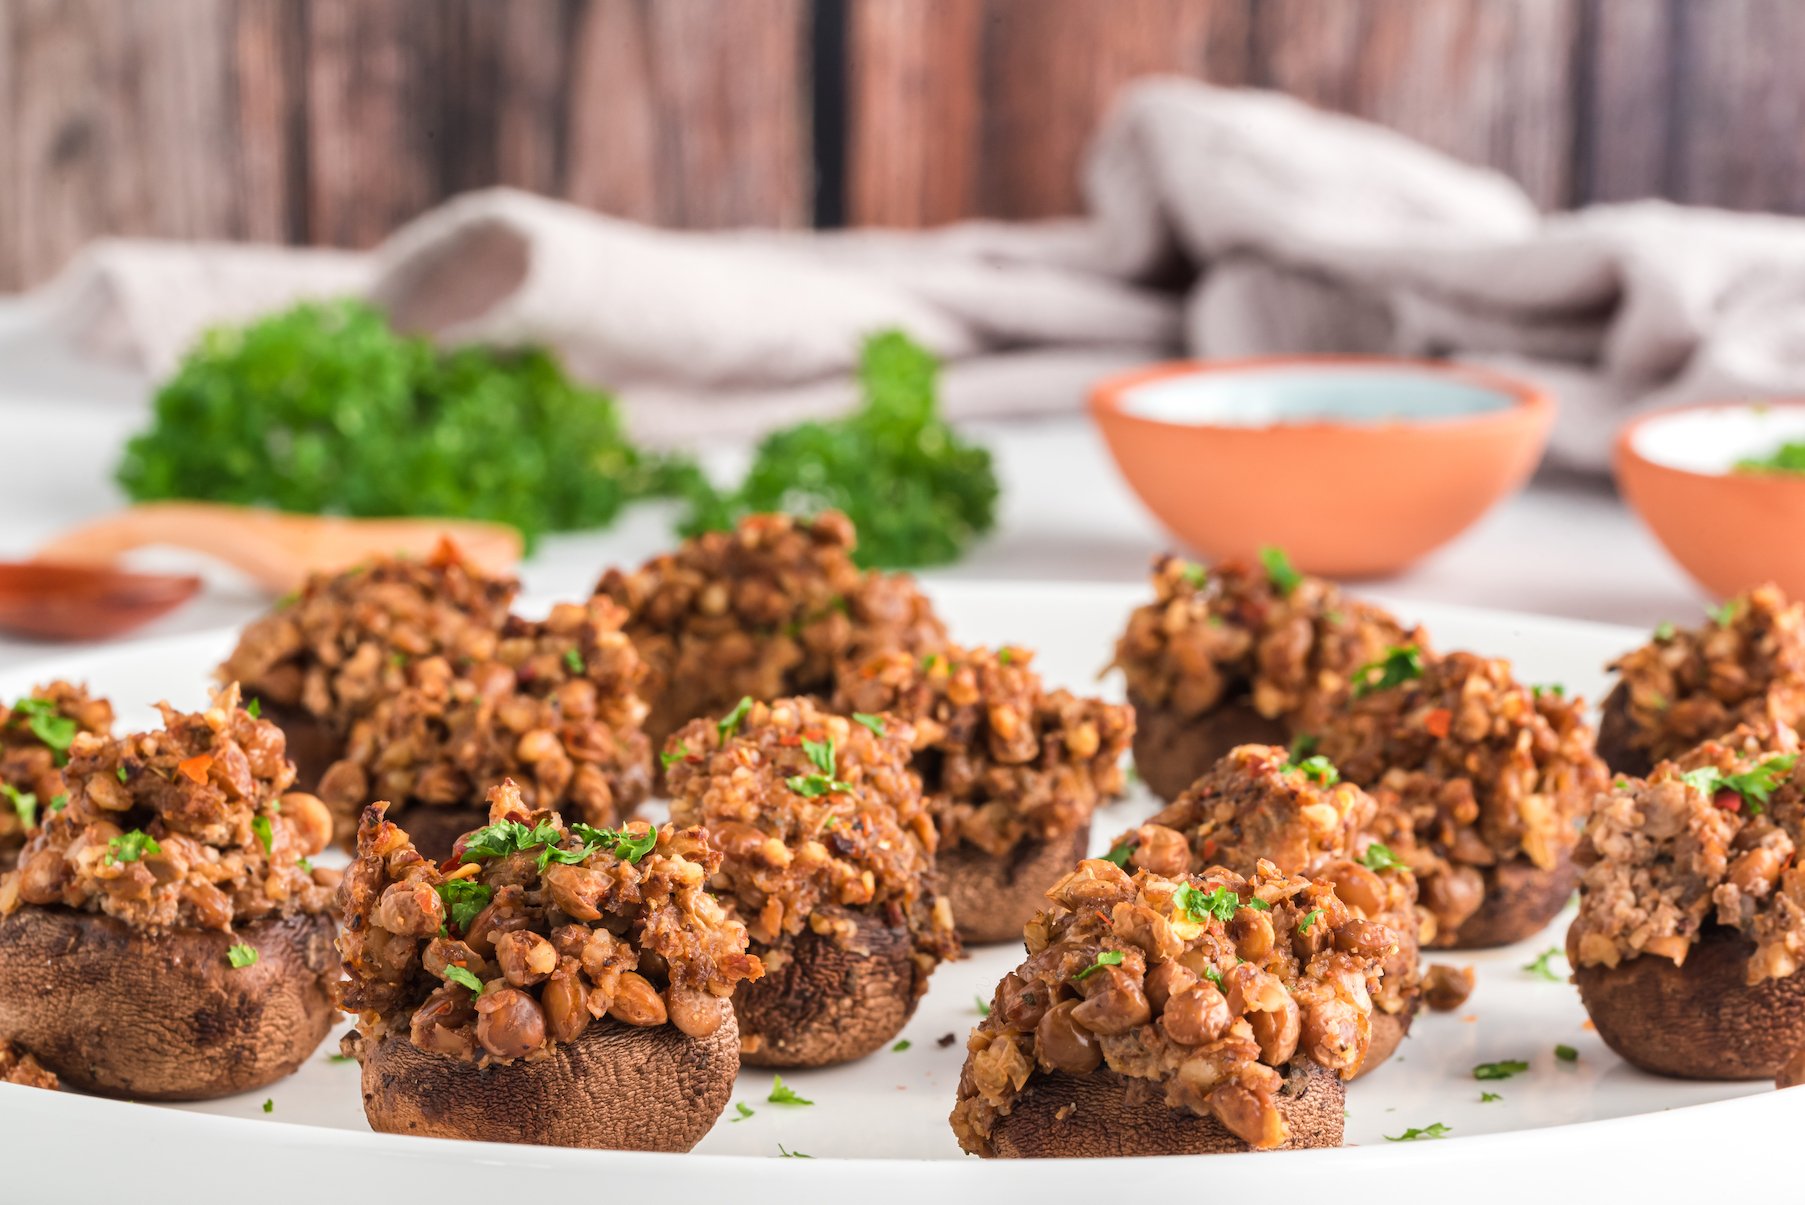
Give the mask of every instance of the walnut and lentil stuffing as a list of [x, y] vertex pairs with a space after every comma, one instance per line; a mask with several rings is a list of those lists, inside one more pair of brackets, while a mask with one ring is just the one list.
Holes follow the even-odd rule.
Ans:
[[1749, 985], [1793, 975], [1805, 957], [1805, 873], [1796, 864], [1798, 848], [1805, 843], [1805, 766], [1799, 765], [1799, 744], [1791, 730], [1742, 726], [1722, 740], [1708, 741], [1678, 760], [1660, 763], [1646, 780], [1624, 778], [1595, 801], [1575, 858], [1582, 868], [1580, 910], [1567, 938], [1573, 965], [1611, 967], [1646, 954], [1683, 964], [1694, 943], [1713, 927], [1739, 934], [1754, 945], [1745, 970]]
[[1187, 719], [1200, 717], [1229, 702], [1245, 701], [1259, 716], [1283, 722], [1290, 734], [1315, 732], [1324, 709], [1347, 684], [1355, 670], [1382, 657], [1388, 648], [1420, 639], [1382, 609], [1344, 596], [1336, 585], [1323, 579], [1232, 561], [1206, 568], [1167, 554], [1155, 560], [1152, 577], [1155, 599], [1134, 610], [1116, 649], [1114, 664], [1122, 670], [1135, 708], [1157, 708]]
[[67, 804], [67, 790], [62, 771], [75, 735], [83, 732], [101, 736], [110, 735], [114, 716], [108, 700], [90, 696], [84, 687], [59, 680], [35, 688], [27, 697], [0, 711], [0, 869], [10, 869], [29, 834], [47, 815]]
[[993, 650], [949, 645], [939, 652], [919, 655], [895, 651], [841, 667], [835, 708], [882, 725], [884, 714], [907, 721], [913, 730], [914, 763], [939, 829], [942, 848], [965, 842], [991, 855], [1003, 856], [1025, 840], [1051, 841], [1087, 826], [1096, 805], [1122, 793], [1122, 761], [1133, 735], [1133, 709], [1043, 687], [1030, 650], [1009, 646]]
[[23, 906], [58, 907], [110, 915], [134, 926], [157, 929], [183, 927], [222, 930], [264, 918], [328, 911], [337, 872], [310, 866], [307, 859], [327, 845], [333, 827], [326, 807], [314, 796], [287, 790], [294, 778], [280, 729], [243, 709], [236, 684], [217, 690], [207, 711], [186, 714], [162, 704], [163, 729], [114, 739], [83, 732], [74, 737], [64, 775], [70, 801], [47, 817], [22, 851], [18, 868], [0, 880], [0, 914], [10, 914]]
[[313, 574], [297, 595], [245, 628], [235, 649], [218, 671], [221, 681], [239, 681], [246, 694], [272, 706], [301, 710], [342, 733], [362, 711], [407, 685], [409, 665], [416, 659], [436, 655], [456, 665], [491, 659], [518, 587], [511, 578], [492, 577], [463, 558], [454, 545], [445, 540], [428, 560], [387, 556], [336, 574]]
[[929, 602], [909, 576], [859, 570], [850, 557], [856, 539], [851, 521], [833, 510], [808, 520], [777, 514], [749, 515], [733, 531], [704, 533], [632, 572], [610, 569], [595, 589], [630, 610], [626, 629], [651, 669], [645, 691], [652, 710], [645, 728], [659, 746], [672, 731], [695, 718], [720, 714], [743, 696], [765, 699], [794, 695], [829, 695], [838, 663], [893, 648], [916, 652], [938, 649], [946, 635]]
[[404, 685], [385, 695], [351, 724], [342, 758], [321, 777], [320, 795], [334, 808], [345, 836], [366, 803], [380, 797], [398, 805], [463, 806], [503, 779], [514, 779], [527, 806], [565, 811], [586, 823], [606, 826], [626, 814], [650, 792], [651, 746], [640, 726], [646, 709], [638, 693], [646, 668], [621, 628], [626, 613], [604, 598], [580, 604], [559, 604], [543, 622], [509, 617], [494, 631], [492, 645], [483, 656], [461, 663], [436, 652], [421, 656], [405, 667]]
[[1484, 902], [1485, 871], [1519, 858], [1545, 872], [1564, 866], [1593, 795], [1608, 783], [1605, 768], [1594, 752], [1593, 732], [1583, 718], [1583, 702], [1552, 691], [1536, 691], [1514, 679], [1507, 661], [1458, 652], [1442, 657], [1423, 655], [1402, 669], [1405, 657], [1390, 658], [1322, 727], [1316, 747], [1348, 779], [1362, 785], [1379, 803], [1376, 834], [1414, 869], [1440, 936], [1452, 935]]
[[1241, 746], [1231, 751], [1179, 798], [1117, 841], [1110, 860], [1123, 861], [1130, 872], [1141, 869], [1170, 878], [1220, 867], [1248, 876], [1264, 861], [1281, 871], [1329, 884], [1357, 918], [1389, 927], [1397, 941], [1383, 966], [1384, 980], [1374, 999], [1384, 1013], [1406, 1017], [1414, 1011], [1419, 989], [1418, 943], [1433, 933], [1433, 921], [1417, 904], [1417, 882], [1408, 865], [1372, 836], [1380, 808], [1373, 798], [1353, 783], [1341, 780], [1333, 764], [1319, 755], [1295, 763], [1286, 750], [1267, 746]]
[[340, 1006], [359, 1015], [357, 1032], [345, 1041], [348, 1053], [391, 1032], [406, 1033], [415, 1047], [482, 1066], [543, 1058], [603, 1017], [640, 1028], [670, 1024], [694, 1038], [712, 1035], [727, 1020], [734, 986], [763, 974], [759, 959], [747, 954], [747, 930], [708, 893], [707, 880], [721, 859], [700, 830], [635, 822], [619, 830], [598, 829], [528, 805], [513, 783], [502, 783], [489, 793], [490, 825], [466, 836], [443, 864], [422, 856], [377, 802], [365, 810], [359, 828], [357, 854], [340, 887], [339, 907], [346, 925], [338, 941], [347, 977], [340, 987]]
[[1327, 884], [1287, 875], [1264, 861], [1248, 879], [1222, 868], [1173, 878], [1142, 870], [1132, 876], [1107, 860], [1087, 860], [1048, 891], [1050, 906], [1026, 928], [1027, 959], [999, 983], [987, 1015], [970, 1035], [951, 1125], [967, 1152], [992, 1155], [992, 1131], [1035, 1075], [1057, 1072], [1081, 1076], [1107, 1070], [1145, 1085], [1170, 1108], [1216, 1119], [1256, 1150], [1280, 1146], [1289, 1136], [1277, 1102], [1287, 1066], [1304, 1059], [1350, 1079], [1365, 1059], [1372, 1025], [1372, 995], [1379, 987], [1397, 935], [1355, 916]]
[[60, 1087], [59, 1077], [41, 1065], [34, 1056], [21, 1050], [10, 1041], [0, 1040], [0, 1082], [57, 1091]]
[[1795, 726], [1805, 725], [1805, 605], [1789, 602], [1776, 585], [1768, 584], [1723, 603], [1704, 626], [1689, 629], [1663, 625], [1651, 642], [1621, 657], [1609, 667], [1621, 677], [1607, 704], [1607, 732], [1635, 764], [1624, 767], [1633, 771], [1680, 756], [1706, 740], [1722, 737], [1742, 723]]
[[959, 954], [950, 909], [937, 893], [932, 875], [937, 832], [909, 763], [914, 733], [904, 720], [891, 719], [880, 733], [800, 697], [766, 703], [743, 700], [724, 717], [693, 721], [673, 736], [666, 749], [673, 823], [706, 828], [711, 842], [726, 855], [710, 877], [713, 888], [746, 924], [755, 950], [770, 964], [805, 929], [845, 945], [856, 938], [855, 911], [879, 916], [892, 926], [907, 927], [913, 947], [914, 993], [919, 998], [935, 965]]

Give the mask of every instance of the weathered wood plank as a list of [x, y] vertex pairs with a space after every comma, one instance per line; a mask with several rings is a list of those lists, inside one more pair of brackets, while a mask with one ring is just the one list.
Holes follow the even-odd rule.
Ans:
[[1582, 145], [1576, 201], [1616, 201], [1661, 195], [1671, 189], [1673, 164], [1669, 153], [1676, 85], [1672, 68], [1677, 53], [1674, 11], [1670, 5], [1642, 0], [1592, 0], [1586, 52], [1589, 62], [1587, 103], [1583, 110], [1586, 127], [1576, 132]]
[[1537, 202], [1548, 208], [1569, 204], [1575, 193], [1573, 154], [1578, 87], [1579, 0], [1336, 0], [1261, 0], [1257, 10], [1260, 80], [1321, 105], [1377, 120], [1469, 162], [1499, 169], [1517, 179]]
[[1805, 83], [1800, 74], [1805, 61], [1805, 6], [1790, 0], [1690, 0], [1681, 7], [1679, 107], [1672, 192], [1678, 200], [1741, 209], [1805, 210]]
[[1252, 0], [1117, 0], [1104, 6], [1085, 0], [987, 0], [983, 78], [985, 84], [979, 203], [984, 214], [1023, 218], [1074, 212], [1079, 206], [1079, 168], [1088, 140], [1121, 85], [1138, 76], [1164, 72], [1201, 76], [1228, 85], [1247, 82]]
[[853, 224], [909, 227], [940, 224], [968, 216], [977, 210], [980, 145], [980, 104], [984, 0], [923, 0], [917, 3], [861, 3], [851, 7], [848, 35], [848, 217]]

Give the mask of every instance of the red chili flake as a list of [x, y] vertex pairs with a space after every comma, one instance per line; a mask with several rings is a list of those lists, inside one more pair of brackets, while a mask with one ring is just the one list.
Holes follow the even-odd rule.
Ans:
[[1217, 841], [1213, 838], [1207, 838], [1204, 843], [1201, 850], [1201, 855], [1205, 858], [1213, 858], [1219, 847]]
[[207, 780], [207, 773], [214, 760], [210, 754], [200, 754], [180, 762], [177, 769], [186, 777], [197, 784], [205, 784]]
[[784, 734], [778, 738], [777, 743], [782, 747], [788, 747], [792, 748], [800, 746], [802, 738], [796, 734]]
[[1740, 812], [1743, 805], [1743, 797], [1733, 789], [1725, 787], [1719, 790], [1714, 797], [1713, 802], [1716, 807], [1734, 813]]
[[1425, 730], [1438, 739], [1446, 738], [1450, 731], [1452, 715], [1450, 710], [1446, 708], [1436, 708], [1426, 714], [1423, 721]]

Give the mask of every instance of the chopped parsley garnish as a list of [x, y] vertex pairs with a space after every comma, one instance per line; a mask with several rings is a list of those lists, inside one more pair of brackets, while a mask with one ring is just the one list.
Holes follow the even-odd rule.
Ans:
[[49, 812], [54, 813], [59, 812], [65, 808], [69, 802], [69, 795], [66, 793], [60, 793], [52, 798], [49, 805]]
[[257, 719], [261, 718], [261, 702], [259, 697], [252, 697], [245, 708], [248, 715], [253, 719]]
[[730, 1119], [730, 1123], [737, 1123], [755, 1115], [755, 1110], [743, 1102], [735, 1102], [735, 1108], [739, 1115]]
[[863, 726], [879, 737], [885, 737], [886, 729], [883, 719], [879, 716], [866, 713], [855, 712], [852, 717], [854, 721]]
[[823, 774], [817, 774], [789, 776], [785, 781], [790, 790], [806, 798], [814, 798], [828, 794], [853, 790], [850, 784]]
[[1232, 920], [1236, 912], [1242, 905], [1240, 898], [1235, 891], [1225, 886], [1218, 886], [1207, 893], [1185, 884], [1174, 892], [1172, 899], [1175, 905], [1193, 921], [1200, 923], [1212, 917], [1224, 923]]
[[1502, 1097], [1496, 1093], [1488, 1091], [1482, 1091], [1480, 1099], [1480, 1103], [1488, 1103], [1501, 1101]]
[[573, 675], [581, 675], [586, 673], [586, 663], [579, 650], [572, 648], [565, 651], [562, 659], [564, 667]]
[[272, 1113], [274, 1107], [273, 1098], [266, 1098], [261, 1107], [263, 1112], [267, 1114]]
[[1565, 688], [1563, 684], [1554, 683], [1552, 684], [1538, 684], [1531, 687], [1533, 697], [1538, 699], [1545, 695], [1551, 695], [1556, 698], [1565, 698]]
[[834, 743], [831, 739], [818, 742], [803, 738], [802, 747], [807, 758], [822, 774], [832, 777], [836, 772], [836, 753]]
[[781, 1075], [774, 1075], [773, 1085], [767, 1099], [770, 1103], [789, 1106], [811, 1106], [816, 1102], [802, 1097], [782, 1081]]
[[1766, 456], [1739, 459], [1733, 467], [1740, 472], [1765, 473], [1805, 473], [1805, 442], [1795, 441], [1786, 441]]
[[117, 780], [122, 784], [128, 782], [128, 774], [126, 766], [122, 765], [117, 768], [116, 773]]
[[145, 856], [161, 854], [160, 846], [154, 838], [139, 828], [112, 837], [109, 841], [105, 860], [107, 864], [127, 864], [139, 861]]
[[902, 1039], [895, 1042], [891, 1048], [892, 1052], [900, 1053], [909, 1050], [912, 1044], [908, 1039]]
[[779, 1145], [780, 1158], [789, 1158], [812, 1159], [812, 1156], [802, 1152], [788, 1150], [780, 1142]]
[[1324, 788], [1335, 785], [1340, 779], [1339, 771], [1325, 755], [1313, 755], [1301, 761], [1289, 760], [1283, 768], [1288, 771], [1293, 770], [1301, 772]]
[[234, 968], [242, 969], [253, 965], [259, 960], [259, 952], [253, 947], [244, 943], [239, 943], [231, 946], [227, 953], [229, 963]]
[[352, 1056], [341, 1053], [328, 1054], [327, 1062], [336, 1064], [351, 1063], [356, 1061]]
[[1375, 691], [1389, 689], [1423, 677], [1424, 665], [1421, 651], [1415, 644], [1390, 647], [1383, 656], [1354, 670], [1352, 696], [1357, 699]]
[[1743, 799], [1753, 816], [1762, 814], [1774, 791], [1798, 762], [1798, 753], [1776, 755], [1766, 759], [1750, 770], [1734, 774], [1725, 774], [1716, 767], [1708, 766], [1682, 774], [1682, 779], [1687, 785], [1711, 798], [1724, 789], [1733, 791]]
[[1506, 1079], [1529, 1070], [1529, 1062], [1521, 1060], [1506, 1060], [1479, 1064], [1473, 1068], [1474, 1079], [1485, 1081]]
[[1110, 862], [1121, 868], [1125, 868], [1136, 847], [1133, 843], [1125, 842], [1113, 847], [1103, 856], [1103, 860]]
[[449, 965], [445, 968], [444, 977], [446, 981], [458, 984], [468, 989], [475, 995], [481, 995], [483, 990], [483, 982], [472, 972], [461, 965]]
[[23, 828], [28, 830], [36, 827], [38, 802], [35, 792], [22, 792], [9, 783], [0, 782], [0, 796], [4, 796], [11, 804]]
[[980, 997], [974, 995], [974, 1000], [977, 1011], [980, 1016], [987, 1017], [991, 1014], [991, 1006]]
[[1732, 598], [1717, 606], [1707, 608], [1707, 616], [1720, 628], [1727, 628], [1735, 619], [1740, 609], [1740, 600]]
[[1675, 632], [1675, 625], [1670, 622], [1663, 622], [1654, 629], [1653, 636], [1656, 641], [1664, 643], [1673, 639]]
[[1551, 968], [1550, 961], [1558, 957], [1564, 958], [1564, 952], [1558, 947], [1549, 947], [1528, 963], [1524, 964], [1521, 969], [1550, 982], [1561, 982], [1563, 978]]
[[1224, 989], [1224, 980], [1220, 971], [1212, 965], [1206, 965], [1203, 970], [1203, 975], [1219, 989]]
[[1288, 751], [1288, 761], [1292, 763], [1299, 763], [1304, 759], [1310, 756], [1320, 741], [1317, 736], [1306, 733], [1299, 733], [1293, 738]]
[[741, 724], [753, 705], [752, 696], [743, 696], [731, 711], [716, 724], [719, 739], [724, 742], [737, 733]]
[[660, 752], [659, 757], [661, 766], [668, 769], [672, 765], [689, 757], [690, 752], [685, 742], [679, 742], [675, 749]]
[[69, 748], [77, 731], [76, 721], [60, 714], [54, 702], [48, 699], [24, 698], [11, 708], [15, 716], [24, 716], [28, 729], [38, 740], [52, 751], [55, 764], [59, 766], [67, 764]]
[[1554, 1048], [1555, 1055], [1560, 1061], [1571, 1063], [1576, 1062], [1580, 1056], [1576, 1048], [1566, 1044], [1557, 1044]]
[[1413, 1141], [1421, 1139], [1437, 1139], [1445, 1137], [1452, 1132], [1451, 1128], [1442, 1123], [1437, 1122], [1422, 1128], [1408, 1128], [1403, 1134], [1396, 1136], [1384, 1136], [1389, 1142]]
[[658, 830], [649, 827], [642, 832], [620, 829], [597, 828], [580, 822], [571, 824], [571, 832], [585, 843], [581, 851], [552, 850], [548, 860], [545, 854], [541, 855], [542, 863], [551, 860], [572, 864], [584, 860], [597, 849], [605, 850], [614, 856], [631, 864], [636, 864], [657, 846]]
[[1105, 967], [1112, 966], [1119, 966], [1123, 960], [1123, 953], [1118, 950], [1107, 950], [1099, 953], [1091, 964], [1076, 973], [1071, 977], [1073, 982], [1082, 981]]
[[1186, 582], [1195, 589], [1200, 589], [1205, 585], [1207, 578], [1207, 569], [1199, 563], [1186, 561], [1182, 563], [1181, 575]]
[[1323, 909], [1313, 908], [1296, 927], [1299, 934], [1308, 934], [1316, 921], [1322, 914]]
[[1289, 596], [1303, 580], [1303, 575], [1293, 567], [1285, 551], [1277, 546], [1266, 546], [1259, 550], [1258, 555], [1272, 585], [1284, 596]]
[[252, 828], [254, 833], [267, 855], [273, 852], [273, 829], [271, 820], [263, 814], [259, 814], [252, 818]]
[[1003, 666], [1008, 666], [1012, 664], [1014, 657], [1014, 651], [1005, 645], [997, 649], [996, 658], [999, 664]]
[[1244, 902], [1244, 906], [1259, 911], [1269, 911], [1271, 906], [1267, 901], [1257, 896], [1251, 896]]
[[473, 921], [490, 902], [493, 896], [493, 888], [472, 879], [452, 879], [438, 885], [436, 890], [452, 923], [460, 930], [467, 931]]
[[1406, 869], [1409, 865], [1393, 853], [1387, 845], [1376, 841], [1369, 844], [1360, 856], [1359, 861], [1361, 865], [1370, 870], [1379, 871], [1391, 869]]

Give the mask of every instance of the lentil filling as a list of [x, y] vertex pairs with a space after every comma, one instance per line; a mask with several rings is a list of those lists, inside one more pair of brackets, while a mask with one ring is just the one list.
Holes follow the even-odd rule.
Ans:
[[111, 734], [113, 711], [107, 700], [90, 696], [84, 687], [59, 680], [35, 688], [27, 697], [0, 712], [0, 869], [10, 869], [29, 835], [46, 816], [67, 804], [68, 791], [62, 772], [75, 736], [83, 732], [103, 737]]

